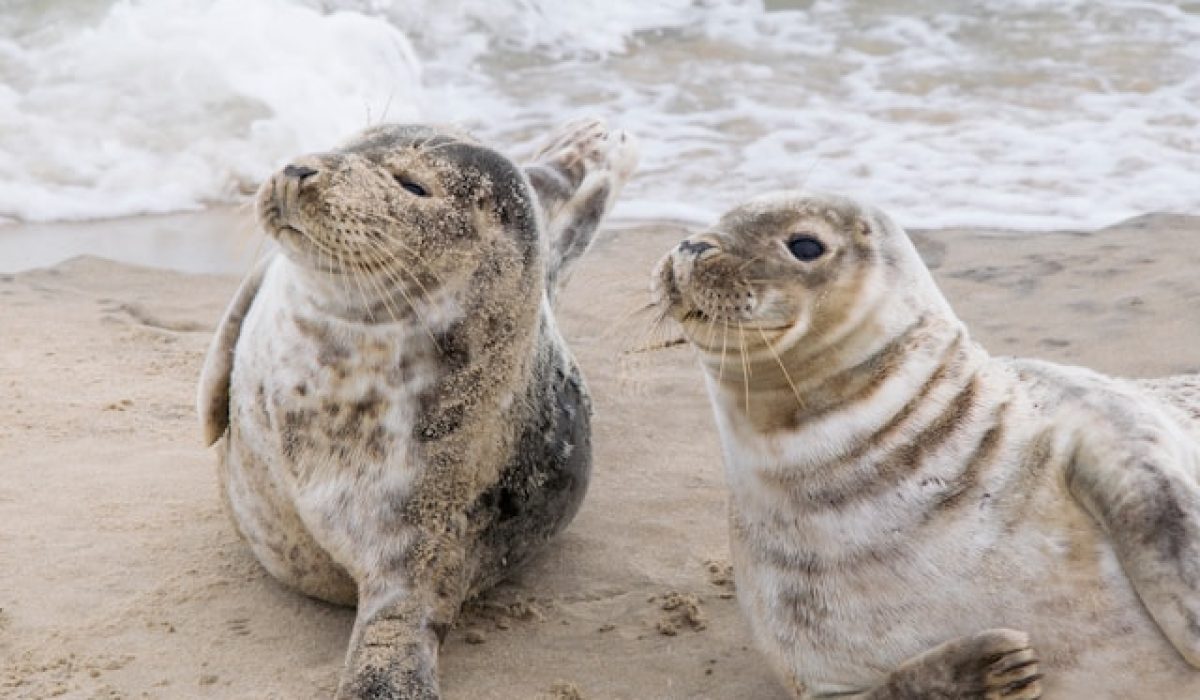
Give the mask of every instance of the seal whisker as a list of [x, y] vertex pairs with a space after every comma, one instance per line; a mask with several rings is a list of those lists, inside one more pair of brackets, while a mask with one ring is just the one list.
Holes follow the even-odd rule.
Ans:
[[607, 338], [614, 334], [624, 325], [632, 321], [637, 317], [641, 315], [649, 312], [658, 310], [658, 305], [652, 302], [651, 303], [639, 304], [636, 303], [608, 325], [605, 329], [604, 333]]
[[[328, 261], [328, 268], [331, 272], [335, 272], [340, 285], [344, 291], [345, 299], [352, 300], [352, 294], [348, 275], [338, 269], [340, 264], [335, 258], [334, 252], [327, 246], [319, 244], [317, 246], [319, 253], [322, 252]], [[318, 265], [320, 265], [320, 257], [318, 257]]]
[[716, 336], [716, 319], [710, 317], [705, 320], [705, 327], [707, 331], [705, 342], [706, 347], [711, 347]]
[[[351, 300], [352, 296], [350, 282], [347, 275], [343, 273], [336, 275], [339, 283], [344, 291], [345, 299]], [[328, 261], [328, 268], [332, 271], [337, 270], [338, 263], [335, 260], [333, 252], [326, 247], [317, 246], [319, 251], [324, 251], [324, 254]]]
[[381, 115], [380, 118], [380, 123], [385, 122], [396, 91], [394, 87], [389, 91], [388, 97]]
[[[705, 340], [705, 349], [714, 347], [717, 334], [717, 319], [708, 319], [706, 322], [707, 332], [708, 330]], [[722, 325], [724, 325], [725, 321], [721, 321]]]
[[754, 263], [759, 261], [763, 259], [765, 255], [759, 254], [746, 260], [739, 265], [738, 270], [739, 273], [747, 267]]
[[[363, 263], [355, 263], [355, 267], [359, 269], [370, 285], [375, 288], [391, 318], [393, 323], [400, 321], [400, 315], [395, 307], [391, 296], [386, 291], [383, 285], [373, 276]], [[387, 271], [382, 265], [381, 261], [372, 261], [377, 265], [379, 265], [386, 275]], [[362, 252], [371, 260], [371, 254], [368, 249]]]
[[[425, 322], [418, 307], [409, 296], [405, 290], [403, 281], [398, 277], [396, 268], [387, 263], [396, 262], [394, 258], [390, 261], [386, 260], [381, 257], [383, 251], [377, 252], [367, 249], [362, 253], [369, 258], [376, 269], [384, 275], [388, 282], [388, 287], [393, 289], [402, 296], [407, 306], [426, 328], [427, 332], [436, 345], [436, 341], [431, 330]], [[381, 293], [394, 299], [381, 288]]]
[[[639, 329], [635, 327], [630, 330], [631, 339], [625, 343], [624, 353], [637, 353], [669, 347], [679, 343], [674, 339], [668, 339], [662, 342], [656, 342], [656, 337], [669, 332], [669, 328], [663, 324], [669, 312], [655, 304], [652, 303], [638, 306], [624, 313], [621, 318], [609, 325], [604, 332], [607, 336], [613, 335], [636, 322], [643, 327]], [[653, 312], [653, 317], [645, 317]]]
[[668, 329], [662, 324], [665, 319], [665, 313], [654, 304], [650, 304], [629, 310], [622, 318], [611, 324], [606, 331], [607, 334], [614, 334], [627, 328], [630, 340], [625, 345], [628, 351], [636, 351], [631, 349], [651, 340]]
[[803, 177], [798, 184], [797, 190], [804, 190], [816, 169], [821, 164], [824, 157], [822, 154], [817, 154], [812, 164], [805, 173]]
[[445, 140], [432, 146], [427, 145], [434, 140], [433, 136], [422, 144], [420, 151], [423, 155], [429, 155], [456, 145], [457, 141], [452, 139]]
[[650, 353], [688, 344], [686, 338], [677, 335], [673, 324], [663, 323], [667, 318], [667, 311], [652, 304], [634, 310], [626, 317], [638, 319], [643, 325], [639, 332], [630, 331], [630, 339], [622, 343], [622, 349], [619, 356], [621, 384], [622, 388], [631, 388], [636, 394], [644, 385], [638, 383], [637, 378], [647, 376], [644, 370], [652, 361]]
[[744, 409], [748, 416], [750, 413], [750, 366], [744, 346], [745, 340], [744, 328], [739, 320], [738, 325], [739, 336], [741, 340], [741, 346], [739, 349], [743, 370], [744, 399], [745, 401]]
[[[395, 288], [401, 295], [426, 332], [438, 353], [442, 354], [442, 349], [432, 328], [416, 303], [412, 299], [405, 289], [402, 280], [394, 276], [393, 272], [405, 271], [403, 265], [388, 266], [386, 260], [381, 260], [377, 263]], [[424, 294], [426, 303], [432, 305], [433, 300], [426, 291]], [[418, 282], [418, 286], [424, 293], [424, 287]], [[391, 260], [396, 263], [395, 258]]]
[[[428, 303], [432, 304], [433, 300], [429, 292], [416, 273], [408, 269], [397, 256], [383, 249], [382, 244], [367, 238], [367, 243], [375, 248], [384, 259], [380, 259], [380, 264], [386, 266], [387, 262], [400, 263], [387, 269], [395, 270], [397, 274], [404, 274], [411, 278], [418, 288], [420, 293]], [[439, 285], [445, 284], [423, 261], [417, 253], [399, 241], [395, 241], [402, 247], [409, 251], [418, 265], [432, 274]], [[400, 285], [399, 279], [393, 275], [391, 279], [394, 284]]]
[[797, 400], [799, 409], [804, 409], [806, 405], [796, 385], [790, 376], [790, 374], [773, 344], [769, 341], [761, 327], [756, 329], [778, 365]]
[[428, 146], [431, 143], [440, 135], [438, 133], [433, 133], [413, 145], [413, 150], [425, 153]]
[[373, 307], [370, 303], [360, 278], [361, 274], [361, 270], [353, 263], [347, 263], [339, 250], [337, 257], [339, 266], [344, 269], [349, 266], [350, 276], [357, 288], [368, 318], [374, 323], [375, 317]]
[[686, 342], [686, 339], [668, 338], [661, 340], [655, 338], [670, 334], [671, 327], [665, 323], [669, 315], [667, 310], [662, 310], [658, 316], [651, 321], [649, 326], [635, 345], [641, 346], [632, 352], [644, 352], [662, 349]]
[[[432, 305], [433, 301], [432, 297], [417, 278], [415, 274], [407, 271], [401, 261], [394, 256], [388, 259], [377, 257], [375, 263], [394, 287], [402, 296], [407, 304], [424, 328], [438, 352], [442, 352], [440, 345], [430, 326], [418, 306], [407, 293], [403, 281], [397, 275], [402, 272], [408, 272], [409, 276], [413, 278], [420, 290], [419, 294], [423, 295], [425, 303]], [[375, 246], [379, 256], [386, 255], [386, 251], [379, 248], [379, 244], [368, 239], [368, 244]], [[400, 263], [394, 266], [388, 265], [389, 262]]]
[[634, 313], [639, 315], [652, 311], [657, 312], [650, 318], [646, 319], [644, 328], [627, 346], [626, 353], [639, 353], [662, 349], [687, 342], [685, 338], [676, 336], [659, 340], [658, 338], [669, 335], [675, 326], [666, 323], [669, 317], [669, 310], [655, 305], [649, 305], [648, 307], [637, 309]]
[[[383, 248], [380, 243], [369, 238], [365, 240], [366, 247], [362, 252], [371, 262], [373, 266], [385, 275], [390, 284], [402, 287], [403, 283], [398, 274], [405, 268], [397, 256]], [[429, 299], [427, 292], [425, 297]]]
[[349, 253], [343, 255], [343, 251], [338, 250], [327, 243], [322, 242], [311, 236], [305, 236], [319, 251], [323, 251], [329, 256], [331, 273], [336, 269], [342, 273], [343, 281], [348, 299], [352, 299], [349, 284], [344, 278], [349, 277], [357, 289], [360, 300], [368, 318], [374, 322], [374, 314], [367, 294], [359, 278], [359, 271], [355, 261], [350, 258]]
[[[439, 285], [444, 284], [443, 280], [421, 257], [415, 250], [401, 241], [393, 241], [397, 244], [407, 253], [413, 257], [414, 261], [428, 273]], [[419, 278], [413, 274], [414, 281], [421, 285]], [[390, 257], [394, 258], [398, 256], [393, 255]]]
[[[415, 263], [431, 275], [439, 285], [443, 285], [444, 281], [420, 255], [416, 250], [398, 238], [392, 237], [388, 242], [397, 246], [412, 257]], [[394, 253], [385, 249], [380, 241], [367, 237], [366, 242], [381, 253], [386, 261], [396, 261], [399, 257]], [[416, 283], [428, 294], [420, 280], [415, 274], [410, 273]], [[407, 272], [407, 268], [401, 267]]]
[[[384, 275], [392, 288], [401, 294], [409, 308], [422, 324], [437, 347], [437, 341], [425, 320], [418, 305], [410, 298], [405, 289], [403, 281], [399, 278], [397, 269], [388, 265], [388, 261], [376, 258], [376, 263], [379, 269]], [[432, 300], [427, 293], [425, 299], [426, 303], [432, 304]], [[391, 262], [395, 262], [394, 258]]]
[[718, 383], [722, 382], [724, 368], [727, 354], [727, 345], [729, 324], [724, 321], [723, 326], [721, 355], [718, 372]]

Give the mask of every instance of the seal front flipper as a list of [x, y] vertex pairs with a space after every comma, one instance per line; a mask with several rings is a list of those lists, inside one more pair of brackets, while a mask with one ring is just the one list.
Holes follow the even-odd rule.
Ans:
[[617, 196], [635, 169], [638, 159], [636, 140], [625, 131], [610, 131], [602, 120], [592, 118], [570, 122], [558, 129], [538, 151], [524, 170], [538, 196], [549, 252], [546, 271], [547, 292], [552, 300], [568, 278], [570, 268], [590, 246], [600, 222], [613, 206]]
[[1080, 443], [1066, 471], [1066, 482], [1073, 496], [1099, 523], [1113, 543], [1123, 569], [1149, 613], [1170, 642], [1193, 667], [1200, 668], [1200, 486], [1196, 475], [1200, 464], [1200, 448], [1167, 414], [1148, 409], [1134, 410], [1135, 402], [1120, 402], [1122, 432], [1080, 429]]
[[338, 700], [401, 698], [408, 700], [437, 700], [440, 696], [437, 667], [439, 649], [452, 620], [435, 622], [429, 607], [411, 596], [381, 605], [360, 604], [346, 662], [346, 670], [337, 694]]
[[997, 628], [948, 641], [906, 661], [887, 675], [879, 684], [869, 689], [860, 691], [837, 688], [808, 687], [798, 682], [794, 682], [794, 693], [803, 700], [919, 700], [931, 698], [953, 698], [957, 700], [1036, 700], [1042, 696], [1041, 677], [1038, 661], [1026, 634], [1014, 630]]
[[943, 643], [909, 660], [890, 673], [882, 683], [868, 691], [853, 693], [837, 692], [827, 693], [800, 691], [805, 699], [838, 698], [845, 700], [916, 700], [924, 698], [954, 698], [960, 700], [1037, 700], [1042, 694], [1038, 661], [1025, 633], [1004, 629], [992, 629]]
[[230, 379], [233, 367], [234, 352], [244, 320], [257, 294], [268, 267], [276, 256], [272, 255], [257, 263], [240, 286], [217, 327], [207, 351], [198, 386], [197, 411], [200, 417], [205, 445], [210, 446], [224, 434], [229, 424]]

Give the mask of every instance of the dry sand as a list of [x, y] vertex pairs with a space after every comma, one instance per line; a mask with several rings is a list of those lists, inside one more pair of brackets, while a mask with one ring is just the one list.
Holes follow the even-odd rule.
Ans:
[[[353, 613], [303, 598], [269, 580], [238, 540], [218, 502], [213, 455], [202, 448], [193, 407], [194, 383], [209, 334], [238, 281], [234, 277], [188, 275], [81, 257], [53, 267], [0, 277], [0, 689], [1, 697], [321, 698], [333, 692]], [[784, 698], [751, 643], [726, 574], [725, 493], [712, 421], [690, 350], [680, 345], [648, 353], [622, 354], [638, 340], [638, 325], [614, 325], [614, 320], [643, 301], [650, 267], [683, 231], [666, 226], [609, 233], [577, 273], [564, 299], [560, 319], [592, 385], [596, 408], [596, 470], [588, 500], [567, 533], [518, 577], [469, 608], [443, 648], [442, 673], [446, 698]], [[1200, 370], [1200, 219], [1159, 214], [1093, 233], [1018, 234], [950, 229], [914, 235], [952, 302], [980, 341], [997, 354], [1033, 355], [1136, 377]]]

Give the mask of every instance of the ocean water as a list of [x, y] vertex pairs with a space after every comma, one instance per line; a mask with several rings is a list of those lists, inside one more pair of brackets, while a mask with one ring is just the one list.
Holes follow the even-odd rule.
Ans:
[[1031, 229], [1098, 227], [1147, 211], [1200, 212], [1200, 1], [1192, 0], [429, 0], [0, 0], [0, 220], [15, 222], [71, 221], [190, 210], [245, 199], [267, 174], [297, 154], [329, 148], [370, 123], [417, 120], [454, 123], [518, 157], [558, 121], [594, 113], [640, 136], [643, 165], [614, 214], [623, 219], [672, 218], [702, 224], [736, 201], [767, 189], [799, 186], [850, 193], [880, 204], [907, 226], [980, 225]]

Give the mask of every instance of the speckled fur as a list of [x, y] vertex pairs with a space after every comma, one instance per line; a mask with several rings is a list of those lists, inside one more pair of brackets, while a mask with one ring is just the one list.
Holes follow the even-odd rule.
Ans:
[[[586, 249], [637, 157], [631, 140], [593, 120], [567, 125], [530, 166], [558, 186], [552, 197], [503, 156], [458, 134], [419, 126], [374, 127], [337, 151], [297, 159], [263, 186], [259, 196], [259, 219], [283, 251], [247, 278], [214, 339], [201, 381], [199, 407], [208, 441], [218, 440], [220, 482], [234, 522], [255, 555], [274, 577], [312, 597], [359, 606], [339, 698], [436, 698], [438, 647], [464, 600], [505, 577], [569, 522], [579, 508], [590, 475], [590, 400], [581, 376], [556, 327], [546, 291]], [[558, 247], [570, 248], [571, 255], [549, 256]]]
[[[730, 522], [739, 597], [762, 649], [797, 698], [1200, 698], [1200, 388], [1198, 376], [1134, 382], [1037, 361], [991, 357], [975, 342], [947, 304], [903, 231], [880, 212], [839, 196], [779, 193], [761, 197], [725, 215], [713, 230], [690, 238], [665, 258], [653, 276], [654, 297], [698, 349], [722, 441], [731, 499]], [[786, 242], [802, 233], [817, 237], [827, 249], [816, 261], [802, 262], [790, 254]]]

